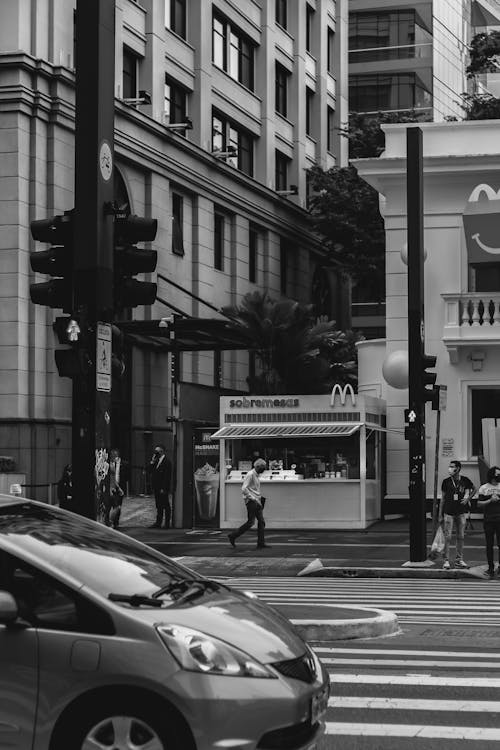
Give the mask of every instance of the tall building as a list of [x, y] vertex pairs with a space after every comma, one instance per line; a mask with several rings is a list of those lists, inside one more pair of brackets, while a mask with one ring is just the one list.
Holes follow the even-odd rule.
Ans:
[[[287, 296], [318, 305], [318, 313], [334, 313], [335, 287], [323, 265], [319, 244], [308, 228], [306, 169], [316, 162], [325, 168], [346, 162], [345, 143], [337, 127], [347, 119], [347, 0], [242, 0], [236, 4], [221, 0], [117, 0], [115, 63], [115, 198], [133, 213], [158, 218], [158, 303], [135, 316], [156, 319], [175, 313], [186, 316], [213, 316], [222, 305], [237, 304], [246, 292], [268, 290], [271, 297]], [[74, 99], [75, 65], [74, 52], [75, 2], [53, 0], [49, 3], [4, 3], [0, 33], [0, 164], [0, 251], [2, 255], [0, 295], [0, 348], [2, 363], [0, 394], [0, 452], [14, 456], [32, 486], [54, 482], [70, 456], [71, 383], [58, 377], [54, 362], [56, 341], [52, 325], [57, 312], [29, 303], [30, 254], [35, 248], [29, 229], [30, 221], [60, 213], [74, 206]], [[219, 394], [226, 389], [244, 390], [251, 361], [247, 352], [189, 353], [173, 364], [160, 340], [138, 335], [129, 357], [124, 380], [114, 389], [113, 440], [132, 463], [132, 480], [138, 489], [142, 468], [155, 442], [165, 442], [177, 465], [176, 523], [190, 523], [192, 483], [191, 458], [195, 426], [217, 424]], [[169, 376], [174, 364], [180, 385]], [[192, 123], [192, 129], [171, 126]]]
[[[349, 111], [367, 114], [390, 113], [396, 115], [414, 111], [423, 120], [442, 121], [448, 118], [464, 119], [463, 103], [460, 95], [468, 91], [469, 85], [466, 76], [469, 43], [474, 34], [500, 23], [500, 4], [494, 0], [349, 0]], [[368, 338], [384, 337], [385, 328], [385, 304], [380, 301], [384, 296], [383, 290], [358, 288], [353, 289], [352, 319], [354, 329], [361, 329]], [[496, 84], [498, 89], [498, 77], [489, 75], [490, 88]]]

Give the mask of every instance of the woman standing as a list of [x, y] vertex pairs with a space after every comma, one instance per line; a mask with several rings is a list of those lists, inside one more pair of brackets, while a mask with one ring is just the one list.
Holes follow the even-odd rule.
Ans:
[[483, 510], [484, 516], [483, 520], [486, 546], [486, 551], [488, 566], [487, 574], [491, 579], [494, 575], [494, 549], [495, 535], [499, 551], [499, 566], [496, 573], [500, 572], [500, 467], [494, 466], [487, 471], [487, 482], [480, 487], [478, 491], [478, 499], [477, 504], [479, 508]]

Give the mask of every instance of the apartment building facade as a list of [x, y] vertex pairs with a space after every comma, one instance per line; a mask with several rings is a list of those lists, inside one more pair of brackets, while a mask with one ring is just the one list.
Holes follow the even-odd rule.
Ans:
[[[217, 317], [212, 309], [239, 302], [248, 291], [268, 290], [271, 297], [288, 296], [304, 302], [324, 300], [319, 313], [332, 315], [335, 293], [307, 218], [307, 168], [316, 162], [325, 168], [346, 162], [346, 146], [337, 129], [347, 118], [347, 0], [296, 0], [292, 2], [245, 0], [117, 0], [115, 56], [115, 198], [133, 213], [158, 218], [158, 232], [153, 247], [158, 250], [158, 302], [150, 309], [134, 311], [134, 318], [160, 319], [176, 311], [184, 316]], [[30, 270], [29, 255], [35, 248], [29, 232], [30, 221], [60, 213], [74, 205], [74, 72], [75, 3], [55, 0], [49, 3], [12, 3], [3, 11], [0, 32], [0, 163], [0, 250], [3, 259], [0, 280], [0, 350], [2, 358], [0, 397], [0, 449], [13, 457], [31, 485], [55, 482], [64, 464], [71, 459], [71, 382], [58, 377], [53, 354], [57, 341], [51, 325], [58, 312], [32, 305], [29, 299]], [[134, 467], [136, 486], [153, 442], [164, 442], [176, 461], [179, 489], [189, 473], [189, 458], [195, 425], [218, 419], [218, 394], [228, 390], [245, 390], [250, 363], [248, 352], [188, 353], [175, 365], [182, 385], [173, 389], [169, 354], [148, 345], [132, 348], [124, 380], [114, 387], [114, 440]], [[186, 510], [178, 504], [176, 522], [184, 524]]]
[[[349, 111], [368, 114], [390, 113], [396, 116], [412, 111], [423, 121], [441, 121], [451, 118], [461, 120], [464, 116], [462, 94], [469, 90], [470, 84], [465, 75], [468, 62], [468, 46], [474, 34], [490, 29], [500, 23], [500, 5], [494, 0], [349, 0]], [[380, 301], [384, 296], [381, 290], [358, 288], [353, 289], [352, 319], [354, 329], [362, 329], [369, 339], [384, 335], [385, 304]]]

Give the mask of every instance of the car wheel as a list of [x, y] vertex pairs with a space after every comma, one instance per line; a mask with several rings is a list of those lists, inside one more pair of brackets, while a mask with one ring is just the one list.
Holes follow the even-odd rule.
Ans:
[[158, 721], [142, 718], [130, 712], [113, 713], [88, 727], [78, 746], [82, 750], [167, 750], [166, 740], [162, 736], [162, 732], [158, 725]]
[[182, 750], [193, 747], [184, 730], [173, 714], [162, 704], [145, 705], [142, 696], [138, 696], [136, 701], [125, 697], [121, 700], [114, 698], [100, 705], [92, 704], [80, 705], [78, 712], [69, 715], [57, 732], [50, 750], [127, 750]]

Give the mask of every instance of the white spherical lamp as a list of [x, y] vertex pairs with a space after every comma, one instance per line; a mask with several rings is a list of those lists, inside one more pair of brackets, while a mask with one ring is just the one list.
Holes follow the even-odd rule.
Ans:
[[[405, 265], [407, 265], [408, 257], [408, 247], [407, 242], [405, 242], [400, 251], [400, 255], [402, 260]], [[424, 256], [424, 262], [427, 258], [427, 250], [424, 245], [423, 258]]]
[[405, 350], [396, 350], [387, 355], [383, 363], [382, 369], [382, 373], [385, 380], [391, 387], [398, 389], [404, 389], [408, 388], [408, 352]]

